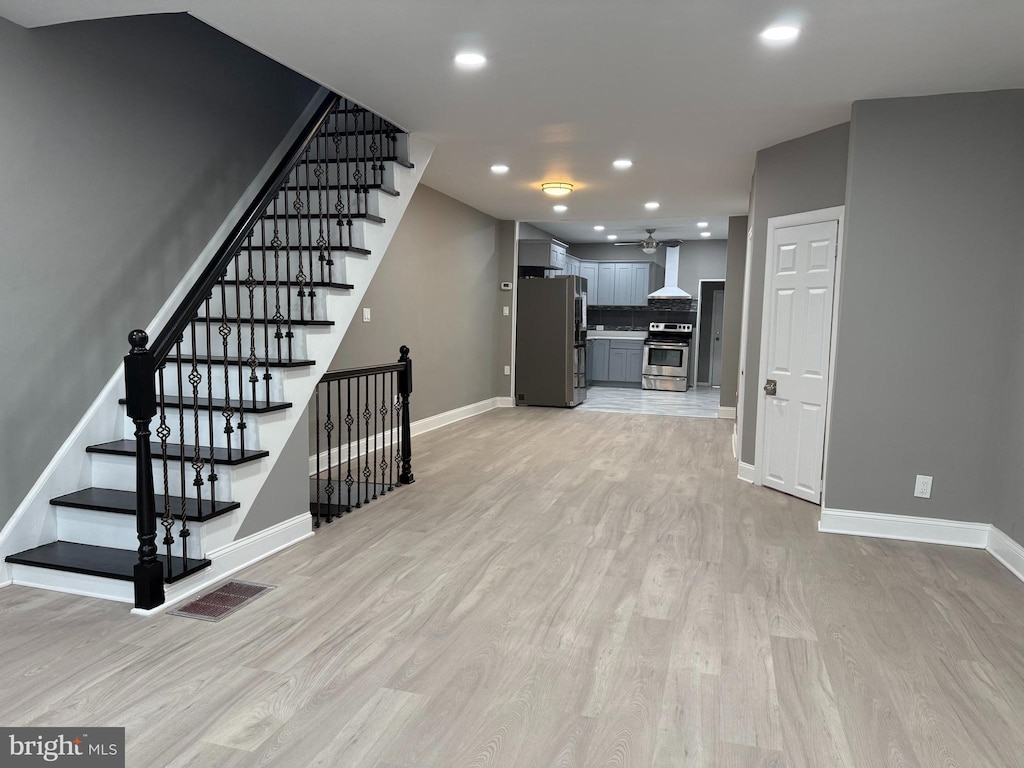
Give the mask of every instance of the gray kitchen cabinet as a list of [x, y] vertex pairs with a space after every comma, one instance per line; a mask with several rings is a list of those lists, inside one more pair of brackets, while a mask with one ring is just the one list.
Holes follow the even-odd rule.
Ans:
[[614, 303], [615, 281], [615, 273], [616, 263], [598, 263], [598, 273], [597, 300], [593, 303], [599, 306], [612, 306]]
[[609, 354], [608, 381], [613, 382], [625, 382], [627, 373], [627, 358], [628, 350], [621, 348], [611, 348]]
[[650, 263], [633, 263], [631, 291], [631, 299], [630, 304], [638, 306], [643, 306], [647, 304], [647, 296], [651, 292], [650, 285]]
[[588, 340], [586, 346], [585, 371], [585, 375], [586, 385], [589, 387], [594, 381], [593, 359], [594, 340]]
[[615, 263], [614, 280], [613, 301], [615, 306], [627, 306], [632, 304], [632, 285], [634, 268], [632, 263]]
[[626, 376], [625, 381], [633, 383], [641, 383], [642, 379], [643, 355], [642, 347], [639, 349], [628, 349], [626, 361]]
[[579, 261], [579, 275], [587, 280], [587, 288], [588, 306], [594, 306], [598, 304], [597, 298], [598, 294], [598, 264], [594, 262]]
[[593, 346], [591, 356], [589, 361], [592, 381], [609, 381], [609, 362], [610, 340], [606, 339], [596, 339], [592, 341]]
[[566, 264], [567, 246], [563, 243], [553, 240], [520, 240], [518, 244], [518, 262], [520, 266], [535, 267], [540, 267], [552, 270], [552, 273], [564, 271]]

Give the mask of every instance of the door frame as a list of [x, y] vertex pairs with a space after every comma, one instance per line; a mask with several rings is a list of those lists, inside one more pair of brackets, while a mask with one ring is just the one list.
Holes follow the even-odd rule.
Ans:
[[743, 463], [741, 459], [746, 391], [745, 387], [746, 375], [747, 348], [749, 333], [750, 296], [752, 277], [753, 255], [753, 227], [752, 222], [747, 229], [745, 251], [743, 293], [741, 312], [741, 320], [738, 368], [736, 418], [734, 427], [733, 446], [733, 456], [739, 462], [737, 476], [752, 482], [755, 478], [742, 476]]
[[[696, 332], [694, 335], [695, 342], [692, 349], [694, 362], [694, 379], [693, 383], [695, 387], [700, 384], [699, 371], [700, 332], [701, 324], [701, 305], [703, 298], [703, 284], [715, 282], [720, 283], [725, 287], [726, 278], [703, 278], [698, 280], [698, 285], [697, 304], [695, 328]], [[710, 375], [708, 385], [710, 386]]]
[[831, 422], [839, 313], [845, 215], [845, 205], [811, 211], [768, 218], [767, 231], [759, 364], [758, 369], [757, 420], [756, 422], [754, 482], [758, 485], [763, 485], [764, 469], [764, 425], [766, 414], [766, 400], [760, 385], [767, 377], [767, 358], [770, 284], [768, 270], [774, 249], [777, 230], [789, 227], [837, 221], [836, 254], [832, 300], [832, 314], [826, 394], [824, 440], [822, 459], [822, 479], [819, 506], [823, 507], [825, 496], [825, 470], [828, 460], [828, 450]]

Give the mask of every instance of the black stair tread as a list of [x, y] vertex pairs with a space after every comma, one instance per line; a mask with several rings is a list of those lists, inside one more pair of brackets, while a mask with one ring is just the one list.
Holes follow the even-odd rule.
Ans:
[[392, 127], [379, 127], [375, 129], [347, 130], [329, 130], [322, 134], [330, 137], [337, 136], [361, 136], [366, 135], [370, 136], [405, 135], [406, 132]]
[[[363, 158], [340, 158], [341, 163], [347, 160], [352, 164], [361, 163], [369, 164], [375, 162], [393, 162], [397, 164], [411, 169], [415, 167], [414, 163], [403, 157], [395, 155], [386, 155], [384, 156], [370, 156]], [[327, 164], [336, 162], [339, 158], [324, 158], [319, 160], [314, 157], [304, 157], [298, 161], [300, 164], [315, 165], [320, 162]]]
[[[354, 285], [346, 283], [332, 281], [314, 280], [303, 283], [304, 287], [323, 287], [350, 290], [354, 288]], [[303, 321], [293, 318], [292, 324], [318, 325], [333, 324], [333, 321], [308, 320]], [[237, 282], [232, 278], [223, 278], [217, 283], [230, 286], [234, 286]], [[257, 280], [257, 285], [270, 287], [277, 289], [276, 281], [265, 282]], [[300, 285], [293, 280], [290, 285], [286, 283], [282, 284], [282, 288], [292, 287], [297, 289]], [[244, 281], [238, 283], [245, 291]], [[247, 323], [248, 319], [243, 319], [243, 323]], [[258, 324], [262, 320], [256, 318]]]
[[[49, 500], [55, 506], [85, 509], [123, 514], [136, 515], [137, 501], [136, 493], [132, 491], [90, 487]], [[239, 502], [227, 501], [215, 501], [211, 511], [209, 501], [204, 500], [201, 510], [196, 498], [185, 499], [186, 520], [199, 522], [215, 518], [240, 507]], [[171, 513], [175, 518], [180, 519], [182, 498], [170, 495], [169, 500]], [[155, 494], [157, 517], [163, 516], [165, 497], [161, 494]]]
[[[248, 367], [247, 358], [229, 357], [225, 358], [219, 355], [211, 357], [204, 354], [197, 354], [194, 359], [191, 354], [186, 354], [180, 357], [176, 356], [170, 356], [165, 360], [169, 363], [184, 363], [188, 364], [193, 362], [205, 364], [209, 362], [214, 365], [242, 365]], [[297, 368], [315, 365], [315, 360], [279, 360], [271, 359], [267, 361], [260, 357], [257, 368], [269, 367], [274, 368]]]
[[[12, 563], [97, 576], [126, 581], [133, 581], [133, 569], [138, 560], [137, 551], [60, 541], [56, 541], [18, 553], [7, 556], [6, 561]], [[179, 580], [212, 565], [209, 559], [188, 559], [188, 569], [183, 571], [181, 556], [173, 556], [174, 579], [165, 579], [170, 582]], [[165, 575], [167, 571], [167, 556], [159, 553], [158, 560], [163, 564]]]
[[[276, 248], [269, 244], [263, 245], [257, 244], [240, 246], [239, 252], [253, 251], [254, 252], [272, 252], [276, 250], [280, 252], [289, 251], [298, 251], [304, 253], [311, 251], [310, 243], [301, 244], [297, 244], [283, 245]], [[345, 246], [338, 244], [334, 244], [329, 247], [324, 247], [324, 252], [339, 251], [367, 255], [372, 254], [369, 249], [351, 246]], [[318, 253], [319, 249], [314, 243], [311, 248]]]
[[[278, 322], [272, 318], [262, 318], [214, 317], [210, 318], [202, 317], [197, 317], [195, 322], [205, 322], [208, 318], [211, 323], [219, 323], [224, 322], [235, 325], [239, 324], [248, 325], [253, 322], [258, 325], [267, 324], [276, 326]], [[304, 319], [293, 317], [290, 321], [291, 325], [306, 326], [334, 326], [334, 321], [323, 319]], [[280, 322], [282, 327], [286, 327], [289, 322], [286, 318]], [[276, 287], [276, 282], [260, 283], [260, 285], [267, 285]], [[227, 283], [233, 285], [234, 281], [228, 279]], [[285, 288], [288, 284], [282, 283], [280, 287]], [[314, 287], [320, 287], [315, 281]], [[331, 284], [332, 288], [337, 284]], [[298, 284], [293, 284], [296, 288]]]
[[[200, 410], [223, 410], [226, 405], [230, 405], [233, 411], [237, 413], [242, 410], [246, 413], [265, 413], [288, 409], [293, 405], [289, 402], [269, 402], [257, 400], [254, 403], [247, 399], [241, 406], [237, 398], [228, 403], [222, 398], [215, 398], [211, 399], [202, 397], [195, 401], [190, 395], [179, 399], [176, 395], [170, 395], [163, 405], [167, 408], [174, 408], [180, 405], [186, 408], [194, 408]], [[124, 405], [128, 402], [126, 398], [121, 398], [118, 403]]]
[[[244, 458], [241, 454], [239, 448], [234, 447], [229, 458], [227, 447], [217, 447], [212, 449], [212, 457], [218, 465], [233, 466], [257, 460], [269, 455], [269, 451], [263, 450], [247, 449]], [[136, 441], [131, 439], [122, 439], [88, 446], [85, 451], [92, 453], [131, 456], [136, 455]], [[195, 447], [191, 445], [182, 446], [175, 443], [167, 443], [167, 453], [169, 459], [179, 459], [183, 457], [187, 462], [195, 456]], [[154, 458], [160, 458], [162, 454], [161, 443], [153, 442], [150, 447]], [[200, 446], [200, 457], [208, 462], [211, 457], [211, 448], [207, 446]]]
[[[351, 191], [362, 192], [372, 190], [376, 190], [393, 197], [400, 197], [400, 192], [393, 188], [380, 183], [371, 183], [365, 184], [362, 183], [358, 184], [328, 184], [321, 187], [312, 185], [308, 188], [311, 195], [316, 193], [320, 189], [327, 191]], [[306, 187], [302, 185], [286, 185], [278, 191], [301, 192], [307, 192]]]
[[[349, 219], [358, 220], [365, 220], [373, 223], [382, 224], [387, 223], [385, 219], [377, 215], [371, 214], [365, 212], [347, 213], [340, 214], [333, 211], [326, 212], [302, 213], [285, 213], [278, 214], [277, 218], [281, 219], [302, 220], [310, 219], [315, 220], [319, 219], [323, 217], [329, 219], [336, 224], [342, 224]], [[265, 214], [265, 218], [269, 220], [273, 218], [273, 214]]]

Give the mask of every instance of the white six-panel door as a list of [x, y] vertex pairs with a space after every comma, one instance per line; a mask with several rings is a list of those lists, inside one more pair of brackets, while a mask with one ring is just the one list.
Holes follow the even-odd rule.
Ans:
[[765, 308], [762, 341], [760, 424], [760, 464], [762, 484], [815, 503], [820, 503], [825, 433], [838, 230], [838, 219], [816, 223], [780, 228], [769, 233], [769, 251], [766, 267]]

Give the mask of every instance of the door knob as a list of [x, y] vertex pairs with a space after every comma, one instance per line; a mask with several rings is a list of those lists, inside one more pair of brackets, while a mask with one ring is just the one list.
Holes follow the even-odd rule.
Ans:
[[765, 384], [763, 388], [764, 392], [769, 396], [776, 396], [777, 392], [777, 380], [767, 379]]

